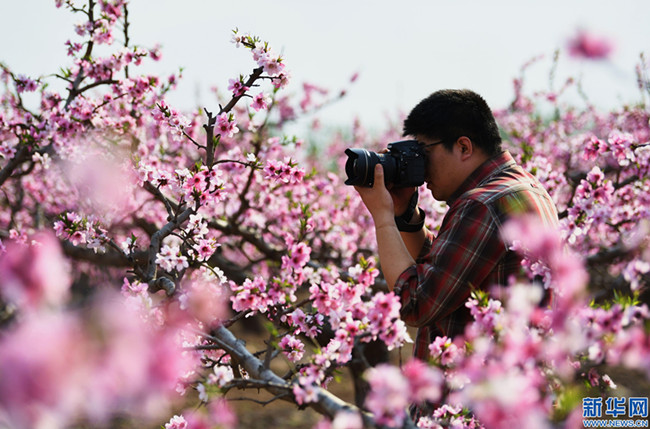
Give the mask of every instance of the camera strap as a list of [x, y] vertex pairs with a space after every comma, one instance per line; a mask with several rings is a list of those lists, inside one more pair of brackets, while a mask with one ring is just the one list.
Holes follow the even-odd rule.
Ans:
[[[424, 225], [425, 213], [423, 210], [417, 207], [418, 199], [418, 191], [416, 190], [409, 201], [406, 211], [400, 216], [395, 216], [395, 222], [397, 227], [399, 231], [406, 232], [416, 232], [422, 229], [423, 225]], [[414, 215], [417, 208], [421, 219], [418, 223], [412, 224], [410, 222]]]

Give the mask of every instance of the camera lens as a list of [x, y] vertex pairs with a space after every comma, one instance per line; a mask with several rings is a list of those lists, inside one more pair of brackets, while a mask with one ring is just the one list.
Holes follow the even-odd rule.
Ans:
[[377, 163], [382, 165], [384, 173], [384, 181], [386, 185], [390, 184], [394, 187], [410, 187], [419, 186], [424, 183], [425, 163], [425, 155], [420, 143], [415, 140], [406, 140], [388, 144], [388, 152], [379, 154], [365, 149], [355, 148], [346, 148], [345, 153], [348, 157], [345, 168], [348, 179], [344, 183], [348, 185], [366, 187], [372, 187], [374, 183], [374, 170]]
[[379, 154], [365, 149], [353, 148], [345, 151], [348, 156], [345, 168], [348, 179], [344, 183], [348, 185], [366, 187], [372, 187], [374, 183], [374, 170], [377, 163], [381, 163], [384, 170], [384, 180], [386, 184], [392, 183], [396, 176], [397, 168], [397, 163], [394, 157], [384, 154]]
[[371, 187], [374, 181], [374, 170], [375, 166], [379, 160], [377, 154], [364, 149], [352, 148], [345, 151], [348, 156], [345, 167], [346, 173], [348, 178], [345, 182], [346, 185], [367, 187]]

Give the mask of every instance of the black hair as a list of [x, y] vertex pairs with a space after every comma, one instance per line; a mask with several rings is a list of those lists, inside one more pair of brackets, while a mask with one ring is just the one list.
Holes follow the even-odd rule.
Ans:
[[419, 135], [434, 139], [440, 139], [445, 141], [444, 145], [448, 150], [459, 137], [465, 136], [471, 139], [474, 145], [480, 148], [489, 156], [495, 155], [501, 151], [502, 140], [494, 117], [491, 110], [486, 102], [479, 94], [467, 89], [446, 89], [435, 92], [421, 101], [414, 107], [405, 120], [403, 131], [404, 136], [414, 136]]

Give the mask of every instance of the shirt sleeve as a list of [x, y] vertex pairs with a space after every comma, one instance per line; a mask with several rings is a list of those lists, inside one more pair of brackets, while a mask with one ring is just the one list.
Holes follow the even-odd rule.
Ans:
[[451, 208], [444, 219], [438, 236], [433, 240], [429, 234], [416, 264], [408, 268], [398, 277], [394, 290], [402, 301], [401, 317], [407, 325], [418, 327], [425, 326], [444, 318], [463, 305], [470, 295], [473, 288], [481, 287], [485, 280], [506, 252], [506, 246], [500, 234], [496, 219], [485, 204], [472, 200], [460, 201]]

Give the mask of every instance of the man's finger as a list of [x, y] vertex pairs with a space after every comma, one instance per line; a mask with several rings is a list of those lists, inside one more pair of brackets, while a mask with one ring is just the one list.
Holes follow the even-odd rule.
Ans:
[[380, 183], [384, 184], [384, 174], [382, 165], [378, 162], [375, 166], [374, 177], [375, 178], [373, 186], [374, 188], [374, 184]]

